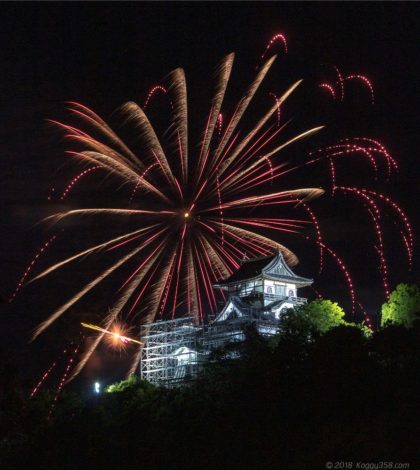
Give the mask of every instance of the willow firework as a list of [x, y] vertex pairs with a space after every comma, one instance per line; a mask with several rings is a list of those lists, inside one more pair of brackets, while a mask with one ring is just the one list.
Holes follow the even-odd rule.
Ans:
[[[217, 298], [212, 285], [238, 268], [243, 257], [265, 256], [279, 249], [290, 267], [299, 262], [294, 253], [277, 241], [279, 232], [297, 233], [308, 224], [313, 224], [316, 232], [314, 242], [319, 248], [322, 261], [324, 251], [336, 261], [349, 285], [353, 306], [356, 301], [351, 277], [341, 259], [325, 244], [315, 215], [308, 205], [309, 201], [322, 195], [325, 191], [317, 187], [295, 188], [279, 188], [274, 185], [280, 177], [316, 163], [329, 162], [334, 191], [350, 192], [367, 200], [371, 207], [376, 234], [380, 241], [378, 250], [382, 271], [386, 266], [374, 193], [362, 189], [358, 192], [336, 185], [333, 161], [350, 153], [361, 153], [376, 169], [377, 158], [384, 158], [390, 170], [397, 165], [380, 143], [363, 138], [342, 142], [313, 152], [305, 162], [292, 166], [278, 160], [279, 153], [287, 147], [320, 131], [322, 126], [314, 127], [282, 140], [283, 131], [287, 124], [280, 125], [280, 108], [302, 82], [298, 80], [280, 95], [273, 95], [275, 100], [244, 135], [238, 130], [246, 111], [275, 60], [275, 55], [260, 66], [255, 77], [229, 117], [224, 105], [235, 54], [228, 54], [217, 68], [215, 91], [197, 151], [192, 152], [189, 142], [187, 87], [184, 71], [177, 68], [160, 84], [151, 89], [143, 108], [134, 102], [125, 103], [120, 110], [125, 124], [129, 124], [138, 133], [141, 149], [136, 152], [97, 114], [82, 104], [71, 102], [68, 109], [84, 123], [81, 128], [54, 121], [80, 149], [68, 153], [87, 167], [74, 177], [61, 195], [61, 199], [65, 198], [76, 182], [90, 174], [102, 171], [129, 186], [129, 196], [122, 207], [96, 207], [70, 210], [53, 215], [49, 219], [57, 223], [82, 216], [99, 217], [119, 217], [130, 221], [130, 230], [81, 251], [51, 266], [31, 280], [38, 280], [52, 274], [67, 264], [85, 257], [111, 251], [122, 254], [115, 261], [86, 284], [35, 329], [34, 339], [74, 305], [107, 278], [129, 266], [130, 271], [119, 287], [119, 296], [110, 309], [97, 336], [71, 374], [77, 375], [100, 343], [116, 322], [139, 325], [151, 322], [158, 318], [173, 318], [180, 315], [193, 315], [198, 323], [206, 322], [207, 312], [217, 312]], [[167, 96], [170, 122], [168, 131], [161, 138], [145, 112], [158, 92]], [[286, 206], [297, 207], [306, 217], [283, 218], [279, 215]], [[402, 228], [410, 260], [413, 244], [408, 221]], [[278, 39], [287, 51], [286, 42], [282, 35], [277, 35], [268, 45], [263, 57]], [[140, 356], [140, 349], [135, 355], [131, 370], [136, 367]], [[268, 216], [263, 207], [277, 209]], [[405, 217], [400, 208], [393, 205], [401, 217]], [[267, 236], [267, 231], [278, 235]]]

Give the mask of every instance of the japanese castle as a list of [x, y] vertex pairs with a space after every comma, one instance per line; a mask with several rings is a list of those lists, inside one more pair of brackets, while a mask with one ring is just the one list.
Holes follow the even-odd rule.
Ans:
[[253, 324], [261, 335], [268, 336], [274, 335], [278, 330], [278, 322], [284, 312], [306, 303], [306, 299], [297, 296], [297, 289], [311, 285], [314, 280], [298, 276], [287, 265], [281, 252], [277, 252], [269, 256], [242, 261], [240, 268], [228, 278], [213, 286], [226, 292], [227, 298], [225, 305], [213, 320], [204, 325], [197, 325], [192, 316], [166, 321], [160, 321], [144, 326], [141, 337], [146, 342], [142, 352], [140, 370], [141, 378], [157, 385], [174, 386], [195, 377], [202, 369], [212, 351], [234, 341], [241, 341], [245, 338], [244, 331], [248, 325]]

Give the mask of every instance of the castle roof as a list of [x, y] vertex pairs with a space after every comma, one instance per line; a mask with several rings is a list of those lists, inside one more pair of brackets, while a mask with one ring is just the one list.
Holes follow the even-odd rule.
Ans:
[[233, 283], [239, 282], [252, 279], [259, 277], [288, 282], [301, 285], [308, 285], [312, 284], [313, 280], [296, 275], [289, 267], [285, 261], [281, 252], [279, 251], [269, 256], [242, 261], [240, 268], [229, 277], [215, 285], [215, 287], [223, 287]]
[[233, 282], [241, 281], [243, 280], [256, 277], [262, 274], [262, 270], [274, 259], [275, 255], [270, 255], [270, 256], [247, 260], [242, 261], [240, 268], [235, 272], [228, 278], [222, 281], [224, 285]]

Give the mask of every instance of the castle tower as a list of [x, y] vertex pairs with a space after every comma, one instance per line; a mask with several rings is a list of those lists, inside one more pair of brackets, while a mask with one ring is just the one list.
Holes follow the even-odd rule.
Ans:
[[272, 318], [279, 319], [282, 312], [306, 303], [306, 299], [298, 297], [297, 290], [302, 287], [311, 285], [313, 280], [296, 275], [287, 265], [280, 251], [272, 255], [265, 257], [243, 260], [239, 269], [228, 278], [214, 285], [214, 287], [223, 289], [229, 296], [224, 307], [214, 321], [223, 321], [233, 318], [248, 316], [255, 318], [271, 316]]

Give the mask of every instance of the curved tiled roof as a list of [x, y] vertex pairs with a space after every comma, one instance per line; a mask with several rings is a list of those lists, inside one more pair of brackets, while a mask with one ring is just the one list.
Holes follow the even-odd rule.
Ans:
[[[281, 253], [278, 252], [269, 256], [242, 261], [240, 268], [229, 277], [217, 283], [217, 286], [221, 286], [249, 279], [264, 275], [264, 276], [269, 278], [295, 282], [296, 283], [308, 284], [313, 283], [311, 279], [306, 278], [295, 275], [287, 265]], [[277, 265], [276, 258], [282, 269], [278, 273], [276, 270], [264, 269]]]
[[252, 278], [256, 276], [261, 275], [263, 269], [274, 259], [276, 255], [271, 255], [271, 256], [242, 261], [241, 267], [228, 278], [220, 282], [220, 284], [226, 284], [247, 279]]

